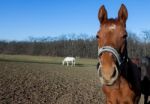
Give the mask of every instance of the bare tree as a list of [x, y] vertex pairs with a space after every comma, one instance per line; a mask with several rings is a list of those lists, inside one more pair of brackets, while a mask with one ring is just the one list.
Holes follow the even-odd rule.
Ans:
[[[50, 37], [45, 39], [46, 38], [39, 39], [41, 38], [30, 38], [30, 41], [13, 41], [9, 42], [5, 41], [0, 41], [0, 53], [3, 54], [17, 54], [36, 55], [44, 55], [55, 56], [59, 56], [63, 57], [68, 56], [92, 58], [96, 58], [97, 56], [97, 41], [95, 37], [89, 37], [87, 38], [86, 35], [82, 35], [81, 33], [80, 37], [77, 38], [78, 34], [77, 36], [68, 35], [72, 38], [65, 37], [62, 38], [62, 37], [56, 39], [52, 38], [52, 40]], [[129, 57], [139, 57], [143, 56], [148, 55], [150, 56], [150, 31], [144, 31], [143, 34], [145, 42], [141, 41], [140, 41], [136, 35], [136, 34], [129, 32], [128, 33], [128, 51]], [[76, 37], [74, 40], [72, 37]], [[74, 33], [73, 35], [75, 35]], [[84, 38], [85, 36], [86, 38]]]
[[146, 57], [150, 51], [149, 52], [149, 47], [148, 43], [150, 42], [150, 31], [148, 30], [144, 30], [146, 31], [142, 31], [143, 35], [144, 43], [145, 41], [144, 46], [144, 53]]

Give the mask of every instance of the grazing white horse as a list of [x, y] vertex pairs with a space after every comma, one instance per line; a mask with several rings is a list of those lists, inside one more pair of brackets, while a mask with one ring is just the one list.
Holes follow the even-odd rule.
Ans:
[[64, 66], [66, 62], [68, 67], [69, 66], [69, 62], [70, 64], [71, 62], [72, 66], [75, 66], [75, 58], [73, 57], [65, 57], [63, 61], [62, 62], [62, 63]]

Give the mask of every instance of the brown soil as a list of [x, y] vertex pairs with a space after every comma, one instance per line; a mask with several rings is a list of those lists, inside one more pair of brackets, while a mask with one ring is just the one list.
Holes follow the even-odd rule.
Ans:
[[68, 67], [60, 65], [48, 64], [31, 63], [15, 62], [2, 62], [1, 60], [0, 65], [0, 104], [104, 104], [105, 100], [105, 98], [102, 91], [101, 90], [101, 86], [97, 76], [96, 70], [96, 66], [80, 67]]

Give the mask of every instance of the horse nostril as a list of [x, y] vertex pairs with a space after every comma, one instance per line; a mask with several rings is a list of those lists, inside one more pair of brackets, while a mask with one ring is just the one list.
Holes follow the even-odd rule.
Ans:
[[116, 73], [116, 69], [114, 67], [114, 71], [111, 77], [113, 77], [111, 78], [115, 77]]
[[98, 61], [96, 68], [97, 66], [97, 71], [99, 69], [100, 63]]

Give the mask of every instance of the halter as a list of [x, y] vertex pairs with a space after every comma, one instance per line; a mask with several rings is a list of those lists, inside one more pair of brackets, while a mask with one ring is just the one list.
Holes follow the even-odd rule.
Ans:
[[120, 67], [123, 61], [120, 56], [118, 52], [116, 51], [117, 50], [110, 46], [103, 46], [103, 47], [98, 49], [98, 56], [99, 56], [104, 52], [111, 52], [116, 58], [119, 65]]
[[[98, 56], [102, 55], [103, 52], [110, 52], [114, 55], [117, 60], [118, 64], [118, 66], [120, 70], [117, 70], [117, 68], [115, 68], [116, 72], [116, 76], [111, 80], [112, 81], [106, 84], [111, 85], [113, 81], [114, 82], [116, 80], [119, 73], [120, 71], [121, 73], [123, 63], [128, 61], [128, 58], [126, 56], [122, 57], [120, 55], [115, 48], [114, 48], [110, 46], [104, 46], [98, 49]], [[103, 85], [103, 77], [102, 77], [100, 72], [102, 72], [100, 70], [102, 66], [101, 67], [101, 63], [98, 63], [97, 65], [98, 75], [100, 75], [100, 80]]]

